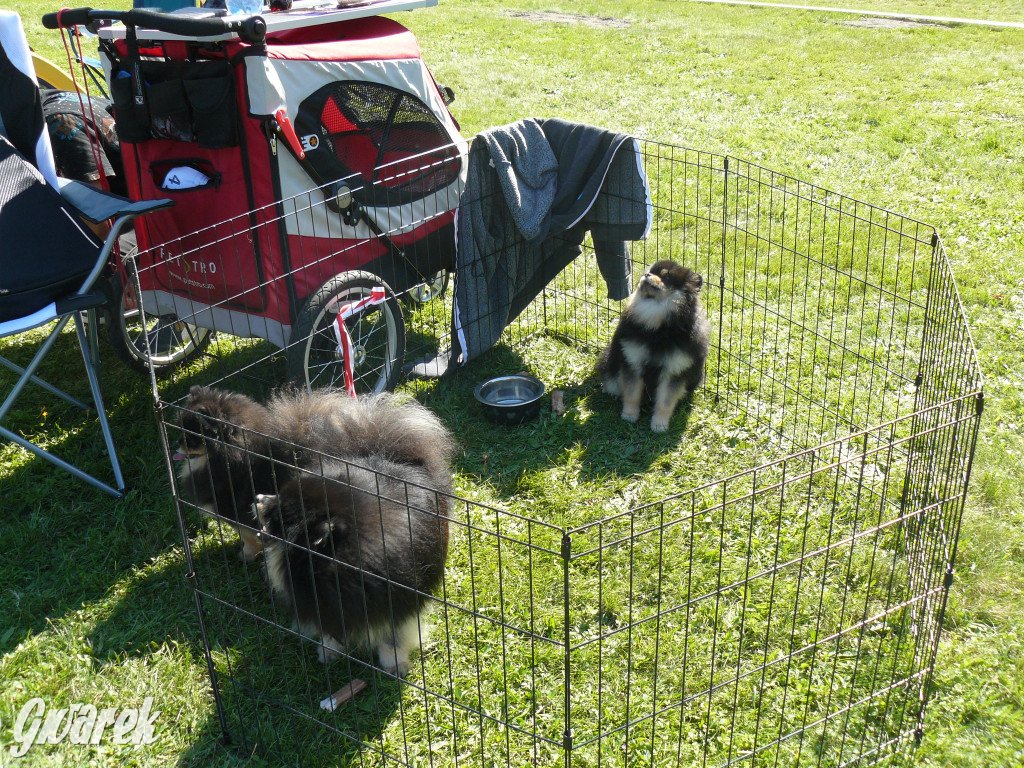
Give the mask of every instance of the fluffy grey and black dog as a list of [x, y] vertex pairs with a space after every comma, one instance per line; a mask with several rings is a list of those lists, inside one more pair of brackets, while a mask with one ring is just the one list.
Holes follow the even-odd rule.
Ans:
[[672, 261], [665, 260], [653, 264], [643, 275], [622, 314], [611, 341], [599, 358], [597, 368], [606, 392], [622, 398], [622, 419], [637, 422], [645, 393], [653, 402], [652, 431], [666, 431], [671, 417], [681, 398], [691, 395], [703, 379], [709, 341], [709, 324], [699, 297], [703, 282], [699, 274]]
[[209, 387], [193, 386], [180, 414], [181, 438], [174, 460], [182, 461], [177, 472], [181, 496], [199, 508], [225, 518], [238, 528], [244, 544], [243, 559], [252, 560], [262, 548], [255, 532], [260, 528], [252, 507], [256, 494], [273, 495], [301, 468], [314, 468], [322, 457], [355, 458], [374, 455], [406, 464], [423, 464], [435, 477], [445, 477], [452, 444], [443, 425], [429, 410], [414, 401], [400, 404], [388, 393], [355, 400], [342, 391], [285, 389], [275, 394], [264, 405], [243, 394]]
[[[422, 612], [443, 577], [448, 541], [448, 501], [452, 491], [449, 464], [454, 444], [446, 428], [432, 412], [414, 401], [402, 402], [387, 394], [337, 401], [330, 417], [330, 428], [337, 439], [333, 457], [310, 462], [272, 494], [258, 494], [254, 506], [262, 531], [268, 580], [278, 600], [293, 617], [301, 634], [321, 642], [320, 657], [324, 662], [347, 649], [375, 649], [382, 670], [399, 675], [407, 673], [411, 652], [419, 644]], [[276, 417], [288, 416], [280, 401], [270, 407]]]

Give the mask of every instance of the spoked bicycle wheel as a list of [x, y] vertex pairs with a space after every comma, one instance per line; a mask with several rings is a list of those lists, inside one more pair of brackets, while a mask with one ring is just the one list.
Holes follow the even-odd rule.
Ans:
[[288, 376], [308, 389], [324, 387], [345, 389], [345, 360], [336, 326], [338, 315], [345, 306], [372, 298], [374, 289], [382, 290], [383, 300], [354, 309], [344, 322], [351, 345], [351, 365], [356, 392], [360, 394], [375, 393], [394, 388], [401, 374], [406, 344], [404, 318], [399, 302], [389, 286], [372, 273], [361, 271], [350, 271], [338, 275], [327, 282], [308, 299], [296, 318], [287, 352]]
[[[197, 357], [205, 351], [212, 339], [212, 332], [208, 329], [192, 325], [171, 314], [157, 316], [146, 314], [144, 323], [132, 280], [123, 281], [120, 275], [114, 274], [111, 279], [113, 297], [105, 318], [107, 340], [117, 355], [131, 368], [141, 373], [147, 373], [150, 363], [158, 375]], [[123, 265], [131, 271], [135, 266], [134, 249], [123, 256]], [[148, 336], [148, 350], [152, 351], [152, 361], [146, 348]]]

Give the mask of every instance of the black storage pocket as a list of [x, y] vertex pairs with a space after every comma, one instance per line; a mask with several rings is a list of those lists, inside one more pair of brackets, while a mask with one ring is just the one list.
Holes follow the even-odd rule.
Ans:
[[150, 85], [146, 91], [150, 114], [150, 132], [154, 137], [189, 142], [194, 140], [195, 135], [182, 81], [178, 79], [173, 79]]
[[111, 94], [114, 105], [114, 114], [119, 142], [136, 143], [148, 140], [151, 136], [148, 121], [148, 110], [140, 111], [135, 104], [131, 78], [127, 76], [116, 76], [111, 83]]
[[199, 79], [190, 79], [183, 81], [192, 116], [195, 138], [201, 148], [220, 149], [237, 145], [237, 116], [233, 101], [232, 81], [229, 72], [227, 76]]
[[234, 99], [233, 69], [227, 61], [205, 60], [192, 62], [142, 61], [141, 66], [144, 88], [145, 104], [141, 106], [135, 104], [132, 82], [124, 68], [115, 74], [111, 87], [119, 139], [129, 143], [137, 143], [156, 138], [195, 143], [206, 149], [221, 149], [238, 145], [239, 116]]

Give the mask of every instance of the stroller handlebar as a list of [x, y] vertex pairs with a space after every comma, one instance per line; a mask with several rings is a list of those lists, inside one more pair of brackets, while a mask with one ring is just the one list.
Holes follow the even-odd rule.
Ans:
[[93, 9], [88, 7], [83, 8], [71, 9], [65, 9], [56, 13], [47, 13], [42, 16], [42, 23], [45, 29], [57, 29], [61, 27], [71, 27], [88, 24], [89, 20], [89, 15]]
[[243, 18], [229, 18], [220, 16], [204, 17], [194, 17], [170, 14], [142, 8], [123, 11], [104, 11], [86, 7], [45, 14], [41, 17], [43, 26], [48, 29], [85, 25], [99, 21], [120, 21], [128, 27], [151, 29], [186, 37], [212, 37], [228, 34], [237, 34], [242, 40], [252, 43], [262, 42], [266, 33], [266, 23], [262, 16], [257, 15]]

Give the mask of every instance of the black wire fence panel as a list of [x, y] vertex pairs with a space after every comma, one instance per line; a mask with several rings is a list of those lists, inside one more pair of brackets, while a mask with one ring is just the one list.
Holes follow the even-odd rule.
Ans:
[[[518, 766], [848, 766], [903, 761], [922, 732], [983, 400], [978, 364], [943, 244], [932, 227], [735, 158], [639, 141], [652, 204], [652, 228], [646, 240], [629, 244], [632, 284], [656, 260], [675, 259], [700, 273], [712, 333], [705, 382], [679, 415], [686, 425], [671, 442], [650, 440], [648, 427], [619, 425], [617, 402], [601, 394], [592, 370], [625, 305], [611, 299], [592, 241], [511, 319], [496, 346], [450, 378], [426, 381], [401, 376], [397, 386], [437, 411], [460, 442], [454, 494], [445, 497], [450, 546], [442, 584], [417, 596], [423, 609], [412, 664], [404, 677], [387, 672], [372, 651], [345, 647], [335, 661], [318, 661], [316, 635], [293, 624], [269, 591], [261, 559], [244, 565], [230, 520], [190, 505], [170, 462], [190, 385], [209, 384], [263, 398], [296, 375], [291, 346], [216, 323], [245, 316], [236, 296], [218, 302], [177, 290], [177, 320], [219, 332], [208, 349], [169, 376], [153, 377], [220, 727], [239, 751], [297, 765]], [[403, 306], [405, 363], [445, 350], [451, 343], [453, 244], [438, 239], [407, 265], [402, 247], [358, 245], [374, 259], [357, 267], [395, 280]], [[543, 412], [538, 422], [511, 429], [486, 423], [471, 395], [476, 382], [520, 369], [567, 393], [567, 415]], [[315, 189], [306, 198], [283, 201], [255, 221], [321, 216], [326, 197]], [[331, 712], [319, 703], [355, 680], [367, 687]], [[424, 221], [386, 220], [379, 236], [398, 238]], [[313, 259], [301, 258], [304, 286], [334, 277], [329, 253], [316, 280], [308, 279]], [[583, 458], [572, 473], [556, 465], [551, 448]], [[290, 272], [264, 270], [265, 290]], [[579, 488], [546, 496], [543, 485]]]

